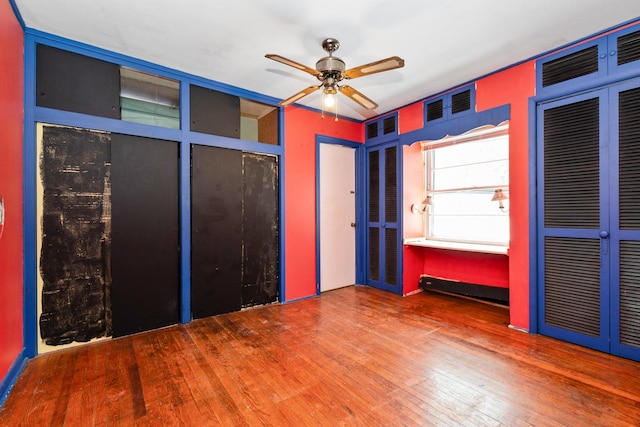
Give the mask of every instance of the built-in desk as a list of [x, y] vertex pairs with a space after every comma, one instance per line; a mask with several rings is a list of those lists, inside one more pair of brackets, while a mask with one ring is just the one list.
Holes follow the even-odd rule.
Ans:
[[505, 245], [497, 245], [481, 244], [458, 242], [431, 240], [420, 238], [409, 238], [404, 240], [404, 245], [413, 246], [462, 251], [508, 255], [509, 247]]

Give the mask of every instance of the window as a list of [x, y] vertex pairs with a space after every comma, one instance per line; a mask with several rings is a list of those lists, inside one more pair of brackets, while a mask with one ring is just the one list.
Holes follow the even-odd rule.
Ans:
[[[425, 181], [426, 185], [425, 210], [426, 214], [425, 235], [427, 239], [444, 241], [476, 243], [495, 245], [508, 245], [509, 237], [508, 191], [509, 187], [509, 153], [508, 122], [497, 126], [486, 126], [455, 137], [446, 137], [440, 140], [422, 142], [425, 159]], [[508, 198], [501, 201], [493, 200], [497, 189]]]
[[180, 129], [179, 90], [179, 82], [174, 80], [124, 67], [120, 68], [120, 98], [121, 120], [175, 129]]

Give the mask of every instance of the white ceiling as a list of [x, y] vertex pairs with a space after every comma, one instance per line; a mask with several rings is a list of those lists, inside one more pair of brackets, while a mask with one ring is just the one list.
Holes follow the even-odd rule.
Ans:
[[[314, 77], [298, 70], [265, 58], [266, 53], [276, 53], [313, 68], [320, 57], [327, 56], [320, 44], [327, 37], [337, 38], [341, 45], [335, 55], [343, 59], [350, 68], [394, 55], [405, 58], [405, 68], [354, 79], [349, 84], [380, 105], [375, 111], [364, 110], [342, 95], [338, 112], [344, 116], [363, 119], [397, 108], [576, 40], [580, 39], [640, 16], [640, 0], [459, 0], [455, 1], [411, 0], [347, 0], [325, 3], [315, 0], [230, 0], [14, 0], [27, 27], [85, 43], [265, 95], [283, 99], [317, 82]], [[300, 104], [320, 108], [320, 93], [316, 92], [300, 100]]]

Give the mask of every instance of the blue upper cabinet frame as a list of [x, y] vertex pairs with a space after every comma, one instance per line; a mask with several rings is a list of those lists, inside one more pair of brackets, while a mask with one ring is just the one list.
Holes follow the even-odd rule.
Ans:
[[388, 142], [398, 138], [398, 113], [394, 111], [394, 113], [383, 116], [373, 121], [367, 122], [364, 129], [365, 133], [365, 140], [367, 145], [373, 145]]
[[540, 59], [536, 62], [536, 79], [537, 95], [572, 93], [589, 89], [597, 85], [606, 84], [640, 74], [640, 25], [633, 25], [611, 33], [589, 40]]
[[438, 97], [429, 99], [424, 102], [424, 109], [425, 113], [424, 122], [426, 126], [439, 123], [476, 112], [476, 101], [475, 84], [470, 84]]
[[538, 60], [536, 67], [536, 85], [538, 94], [549, 92], [554, 92], [578, 85], [588, 83], [606, 76], [607, 72], [607, 38], [602, 38], [570, 48]]
[[621, 30], [611, 35], [607, 38], [608, 42], [608, 67], [609, 73], [618, 73], [624, 76], [630, 74], [629, 76], [637, 75], [640, 68], [640, 24], [638, 24]]

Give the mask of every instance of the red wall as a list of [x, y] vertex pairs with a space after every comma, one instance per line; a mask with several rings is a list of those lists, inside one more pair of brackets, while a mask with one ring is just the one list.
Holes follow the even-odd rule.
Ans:
[[509, 132], [510, 144], [510, 186], [509, 190], [510, 204], [511, 236], [509, 256], [510, 319], [512, 326], [529, 330], [529, 204], [529, 188], [528, 177], [529, 167], [528, 148], [529, 122], [528, 99], [535, 94], [535, 61], [530, 61], [477, 81], [476, 102], [478, 112], [509, 103], [511, 107]]
[[306, 109], [290, 106], [285, 108], [285, 156], [284, 172], [285, 188], [285, 299], [289, 301], [310, 296], [316, 295], [316, 164], [316, 135], [321, 135], [359, 142], [363, 142], [363, 125], [350, 120], [342, 119], [336, 122], [332, 117], [321, 118], [320, 114]]
[[0, 192], [5, 204], [5, 225], [0, 238], [0, 382], [4, 379], [8, 371], [23, 347], [23, 199], [22, 182], [23, 100], [23, 32], [8, 1], [1, 1], [0, 6]]
[[[467, 282], [510, 288], [510, 322], [512, 326], [529, 330], [529, 251], [528, 184], [528, 99], [535, 94], [535, 77], [534, 60], [483, 78], [476, 82], [476, 110], [481, 111], [504, 105], [510, 105], [510, 231], [511, 235], [509, 256], [427, 248], [404, 247], [404, 292], [408, 293], [416, 289], [420, 274], [426, 274], [438, 277]], [[417, 103], [399, 110], [400, 129], [403, 133], [419, 128], [423, 114], [422, 103]], [[405, 180], [405, 188], [409, 184]]]

